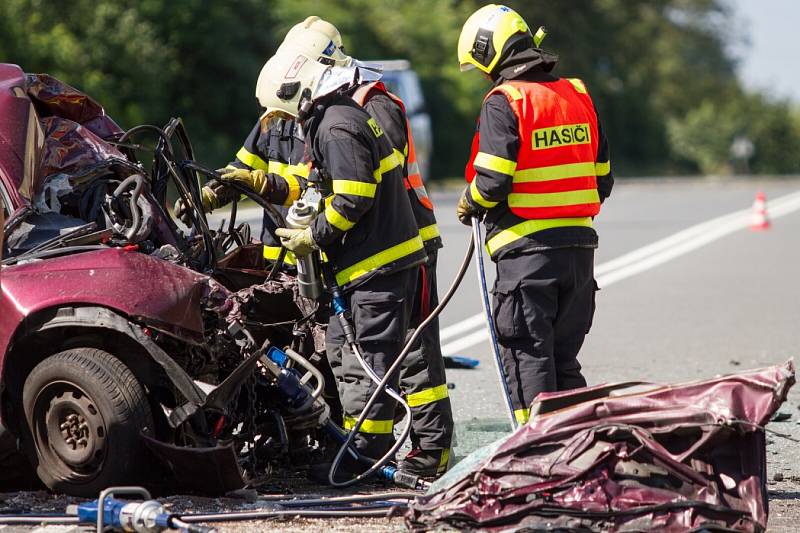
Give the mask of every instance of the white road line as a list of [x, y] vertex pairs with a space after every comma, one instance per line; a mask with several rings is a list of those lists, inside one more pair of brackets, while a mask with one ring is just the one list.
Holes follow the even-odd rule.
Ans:
[[480, 313], [458, 322], [450, 326], [441, 329], [440, 334], [440, 339], [444, 340], [468, 331], [485, 324], [484, 314]]
[[[442, 346], [442, 352], [445, 356], [457, 354], [463, 350], [478, 344], [488, 339], [488, 333], [485, 324], [481, 329], [477, 330], [470, 334], [446, 344]], [[481, 315], [481, 320], [484, 321], [483, 315]]]
[[[748, 226], [751, 213], [751, 209], [744, 209], [696, 225], [595, 267], [595, 273], [598, 284], [602, 287], [607, 287], [617, 282], [658, 266]], [[467, 331], [480, 325], [481, 329], [442, 346], [443, 356], [452, 355], [488, 339], [484, 316], [479, 313], [442, 330], [442, 340]], [[770, 219], [775, 219], [800, 210], [800, 191], [783, 196], [768, 203]]]

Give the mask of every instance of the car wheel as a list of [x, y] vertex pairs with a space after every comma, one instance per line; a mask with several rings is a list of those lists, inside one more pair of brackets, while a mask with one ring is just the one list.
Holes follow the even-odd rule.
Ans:
[[142, 474], [147, 472], [148, 453], [141, 442], [140, 432], [153, 428], [153, 417], [143, 388], [129, 368], [118, 359], [105, 351], [89, 348], [76, 348], [50, 356], [36, 366], [25, 381], [23, 392], [23, 407], [29, 433], [26, 450], [42, 482], [54, 491], [79, 496], [96, 496], [102, 489], [115, 485], [129, 485], [144, 481]]

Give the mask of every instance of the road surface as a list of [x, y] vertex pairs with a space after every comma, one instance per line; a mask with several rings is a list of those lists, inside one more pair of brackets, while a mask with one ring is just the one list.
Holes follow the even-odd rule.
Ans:
[[[596, 276], [601, 286], [594, 323], [580, 356], [589, 384], [630, 380], [669, 382], [689, 380], [782, 362], [798, 353], [800, 334], [800, 192], [800, 180], [673, 180], [653, 179], [620, 181], [595, 222], [601, 241], [596, 256]], [[442, 318], [443, 347], [446, 352], [480, 359], [478, 369], [448, 371], [457, 425], [457, 458], [503, 434], [507, 423], [483, 323], [476, 316], [480, 311], [479, 291], [473, 266]], [[800, 515], [797, 499], [800, 489], [800, 446], [781, 438], [770, 436], [769, 477], [783, 476], [782, 482], [771, 482], [771, 529], [788, 531]], [[468, 244], [469, 230], [455, 219], [456, 192], [433, 193], [445, 246], [439, 260], [439, 284], [442, 294], [454, 276]], [[770, 230], [757, 232], [748, 229], [748, 212], [757, 191], [764, 191], [774, 216]], [[788, 421], [769, 426], [800, 438], [800, 392], [794, 391], [783, 410], [792, 416]], [[246, 211], [252, 222], [257, 222], [257, 212]]]

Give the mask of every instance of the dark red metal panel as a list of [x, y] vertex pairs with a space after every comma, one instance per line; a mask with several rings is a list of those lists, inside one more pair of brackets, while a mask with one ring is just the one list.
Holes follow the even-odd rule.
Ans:
[[765, 531], [767, 521], [765, 425], [784, 400], [796, 378], [792, 361], [783, 365], [679, 385], [634, 384], [628, 387], [602, 387], [539, 395], [532, 409], [538, 415], [491, 451], [473, 468], [454, 472], [435, 485], [431, 493], [414, 501], [407, 517], [411, 529], [424, 530], [444, 525], [492, 531], [522, 528], [589, 528], [593, 530], [682, 531], [714, 526], [746, 531]]
[[32, 110], [31, 102], [24, 93], [26, 85], [25, 73], [16, 65], [0, 63], [0, 176], [8, 192], [17, 204], [13, 207], [18, 207], [22, 200], [18, 196], [18, 190], [23, 187], [25, 150], [30, 114]]
[[119, 248], [76, 254], [20, 265], [2, 267], [2, 291], [0, 295], [0, 354], [4, 354], [10, 339], [24, 317], [41, 310], [66, 305], [97, 305], [116, 310], [124, 315], [190, 335], [200, 335], [203, 331], [201, 300], [209, 293], [209, 278], [186, 268], [133, 251], [128, 252]]

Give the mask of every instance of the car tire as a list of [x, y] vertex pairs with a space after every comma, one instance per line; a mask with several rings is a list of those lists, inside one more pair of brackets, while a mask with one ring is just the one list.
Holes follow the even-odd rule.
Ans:
[[131, 485], [144, 482], [150, 457], [140, 438], [140, 432], [151, 430], [154, 426], [152, 413], [143, 388], [129, 368], [113, 355], [99, 349], [77, 348], [52, 355], [37, 365], [26, 379], [23, 391], [23, 408], [27, 424], [26, 451], [42, 482], [54, 492], [86, 497], [96, 496], [102, 489], [116, 485]]

